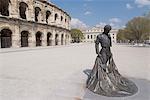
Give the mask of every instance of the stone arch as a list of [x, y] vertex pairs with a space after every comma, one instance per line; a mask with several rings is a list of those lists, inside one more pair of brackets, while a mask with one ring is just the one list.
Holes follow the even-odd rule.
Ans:
[[56, 13], [54, 17], [55, 22], [58, 18], [58, 14]]
[[43, 33], [39, 31], [36, 33], [36, 46], [42, 46], [42, 37]]
[[61, 45], [64, 45], [64, 34], [61, 34]]
[[52, 33], [48, 32], [47, 35], [47, 46], [52, 46]]
[[35, 21], [38, 22], [39, 12], [40, 14], [41, 9], [39, 7], [35, 7]]
[[57, 34], [55, 34], [55, 45], [58, 45], [59, 41], [59, 35]]
[[61, 16], [61, 21], [63, 21], [63, 16]]
[[12, 31], [10, 29], [6, 28], [5, 28], [1, 30], [0, 33], [1, 49], [2, 48], [10, 48], [12, 45]]
[[48, 23], [49, 15], [50, 17], [51, 13], [48, 9], [46, 12], [46, 23]]
[[1, 15], [5, 16], [9, 16], [9, 4], [12, 2], [9, 0], [0, 0], [0, 11]]
[[19, 5], [19, 12], [20, 16], [22, 19], [26, 19], [27, 18], [26, 13], [28, 6], [25, 2], [20, 2]]
[[65, 22], [66, 24], [67, 20], [65, 17]]
[[27, 31], [22, 31], [21, 34], [21, 47], [28, 47], [29, 45], [29, 40], [28, 42], [29, 38], [29, 32]]

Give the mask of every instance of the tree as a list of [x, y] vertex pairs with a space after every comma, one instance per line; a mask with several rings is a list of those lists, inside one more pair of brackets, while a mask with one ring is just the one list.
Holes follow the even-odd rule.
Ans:
[[73, 42], [81, 42], [81, 41], [84, 37], [83, 33], [78, 29], [71, 29], [71, 36], [73, 40]]
[[126, 26], [125, 30], [126, 34], [127, 35], [125, 35], [127, 39], [136, 41], [137, 43], [142, 42], [145, 40], [149, 39], [150, 31], [150, 19], [149, 19], [145, 17], [136, 17], [134, 18], [127, 23]]
[[125, 42], [127, 40], [125, 34], [126, 34], [124, 29], [119, 29], [117, 35], [117, 42], [121, 43], [119, 42]]

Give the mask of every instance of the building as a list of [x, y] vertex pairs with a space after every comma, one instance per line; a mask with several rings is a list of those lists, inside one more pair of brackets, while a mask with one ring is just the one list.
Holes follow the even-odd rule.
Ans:
[[84, 38], [83, 42], [89, 42], [93, 43], [96, 39], [97, 35], [102, 33], [103, 32], [103, 28], [99, 27], [94, 27], [90, 29], [88, 29], [83, 31], [84, 36], [85, 40]]
[[110, 35], [111, 37], [112, 43], [117, 43], [117, 37], [118, 29], [113, 29], [110, 31]]
[[[96, 38], [98, 34], [102, 34], [104, 30], [103, 27], [93, 27], [93, 28], [86, 30], [83, 31], [85, 39], [84, 38], [83, 42], [88, 42], [92, 43], [95, 42]], [[117, 42], [117, 38], [116, 40], [118, 30], [116, 29], [112, 29], [110, 32], [111, 40], [112, 38], [112, 43], [116, 43]]]
[[71, 17], [64, 11], [63, 10], [47, 0], [0, 0], [0, 48], [11, 48], [28, 47], [45, 46], [60, 45], [64, 45], [70, 43], [71, 38], [70, 31], [70, 25]]

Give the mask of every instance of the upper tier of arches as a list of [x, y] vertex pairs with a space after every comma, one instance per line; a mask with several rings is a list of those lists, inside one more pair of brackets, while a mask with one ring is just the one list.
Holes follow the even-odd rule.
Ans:
[[70, 29], [70, 25], [71, 17], [64, 11], [53, 4], [48, 2], [45, 0], [0, 0], [0, 16], [3, 16], [12, 18], [16, 18], [21, 20], [32, 21], [38, 23], [42, 23], [50, 25], [54, 25], [60, 27], [68, 29]]

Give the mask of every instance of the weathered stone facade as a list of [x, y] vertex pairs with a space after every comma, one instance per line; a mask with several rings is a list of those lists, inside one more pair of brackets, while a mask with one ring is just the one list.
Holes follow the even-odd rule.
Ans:
[[1, 48], [9, 48], [28, 47], [44, 46], [61, 45], [65, 45], [69, 43], [70, 43], [71, 38], [70, 33], [70, 24], [71, 18], [67, 13], [50, 2], [46, 0], [0, 0], [0, 44]]

